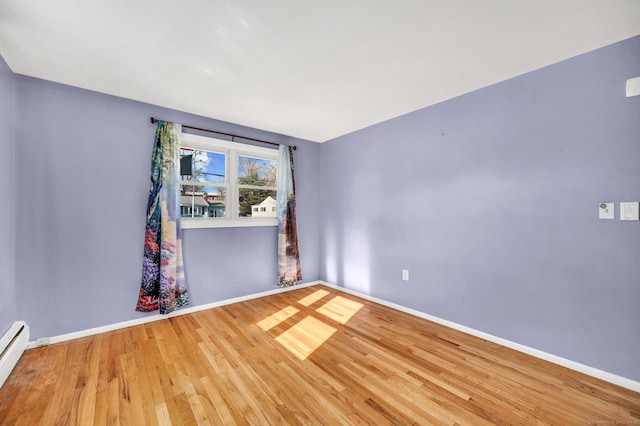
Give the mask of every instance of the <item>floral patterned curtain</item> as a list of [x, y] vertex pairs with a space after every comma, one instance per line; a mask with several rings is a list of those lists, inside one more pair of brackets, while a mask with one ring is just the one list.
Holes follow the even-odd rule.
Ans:
[[160, 314], [167, 314], [180, 307], [189, 304], [189, 299], [185, 281], [182, 257], [182, 241], [180, 221], [179, 182], [179, 139], [181, 131], [181, 125], [158, 120], [151, 162], [151, 183], [147, 211], [147, 221], [145, 235], [142, 280], [136, 310], [146, 312], [160, 309]]
[[286, 287], [295, 285], [302, 279], [301, 274], [298, 243], [296, 221], [296, 202], [294, 173], [293, 148], [281, 145], [279, 149], [279, 165], [277, 179], [278, 245], [278, 283], [280, 287]]

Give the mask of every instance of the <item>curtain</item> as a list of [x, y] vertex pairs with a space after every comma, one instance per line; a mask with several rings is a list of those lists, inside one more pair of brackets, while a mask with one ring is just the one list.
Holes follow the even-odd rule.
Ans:
[[295, 285], [302, 279], [301, 274], [298, 243], [296, 221], [296, 202], [294, 173], [293, 148], [281, 145], [279, 149], [279, 165], [277, 179], [278, 244], [278, 284], [281, 288]]
[[143, 267], [141, 286], [136, 309], [138, 311], [147, 312], [159, 309], [161, 314], [167, 314], [180, 307], [189, 304], [189, 299], [185, 281], [182, 257], [182, 239], [180, 223], [179, 154], [179, 139], [182, 125], [158, 120], [151, 162], [151, 182], [147, 210], [147, 220], [145, 233]]

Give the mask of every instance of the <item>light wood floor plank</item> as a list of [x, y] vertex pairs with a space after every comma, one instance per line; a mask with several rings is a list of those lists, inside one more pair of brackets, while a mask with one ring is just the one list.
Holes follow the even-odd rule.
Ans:
[[456, 424], [460, 425], [521, 424], [559, 425], [578, 424], [640, 424], [640, 394], [504, 347], [323, 286], [313, 286], [41, 348], [26, 351], [0, 392], [0, 425], [273, 425], [290, 424], [355, 425]]

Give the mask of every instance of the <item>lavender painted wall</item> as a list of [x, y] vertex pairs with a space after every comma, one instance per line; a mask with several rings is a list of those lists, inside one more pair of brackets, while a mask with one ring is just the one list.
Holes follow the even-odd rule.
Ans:
[[0, 197], [2, 204], [0, 211], [0, 295], [0, 337], [16, 319], [21, 319], [16, 317], [16, 300], [15, 291], [16, 287], [15, 270], [15, 233], [14, 206], [15, 196], [14, 173], [14, 98], [15, 76], [0, 55], [0, 190]]
[[[296, 153], [301, 256], [304, 281], [318, 280], [318, 168], [319, 144], [212, 120], [133, 101], [18, 75], [16, 79], [16, 108], [15, 115], [16, 143], [16, 199], [19, 213], [16, 218], [17, 311], [31, 326], [33, 339], [67, 333], [128, 320], [148, 315], [134, 311], [141, 271], [145, 213], [149, 184], [150, 158], [155, 126], [149, 123], [149, 116], [298, 146]], [[184, 230], [185, 261], [192, 306], [274, 289], [276, 281], [276, 228]]]
[[[322, 279], [480, 330], [491, 334], [635, 380], [640, 380], [640, 223], [598, 220], [599, 202], [640, 201], [640, 97], [625, 98], [625, 80], [640, 75], [640, 37], [635, 37], [322, 144], [321, 155], [321, 201], [322, 205], [321, 270]], [[401, 281], [401, 269], [410, 269], [410, 282]]]

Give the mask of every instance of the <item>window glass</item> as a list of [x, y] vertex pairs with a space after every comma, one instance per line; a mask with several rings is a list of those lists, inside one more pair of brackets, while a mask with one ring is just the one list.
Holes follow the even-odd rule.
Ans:
[[239, 186], [238, 198], [239, 210], [238, 215], [241, 217], [276, 217], [275, 210], [271, 208], [276, 206], [276, 187], [277, 161], [272, 159], [267, 159], [242, 155], [238, 155], [238, 188]]
[[238, 159], [238, 185], [266, 186], [275, 187], [276, 185], [277, 162], [278, 161], [251, 157], [241, 155]]
[[276, 203], [276, 190], [255, 189], [245, 188], [239, 188], [239, 217], [276, 217], [276, 213], [275, 209]]
[[226, 217], [226, 188], [222, 187], [216, 187], [199, 185], [183, 184], [181, 186], [180, 198], [181, 216], [184, 218], [205, 218]]
[[181, 166], [183, 157], [191, 157], [191, 167], [190, 174], [182, 174], [182, 180], [215, 183], [225, 183], [226, 155], [221, 153], [182, 147], [180, 151], [181, 161]]
[[239, 226], [277, 226], [276, 204], [277, 194], [276, 180], [278, 163], [278, 150], [189, 134], [182, 134], [180, 154], [181, 160], [181, 185], [180, 202], [183, 228], [195, 228]]

